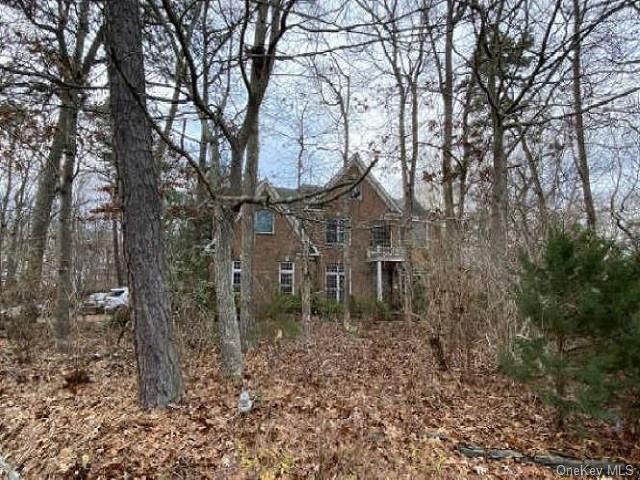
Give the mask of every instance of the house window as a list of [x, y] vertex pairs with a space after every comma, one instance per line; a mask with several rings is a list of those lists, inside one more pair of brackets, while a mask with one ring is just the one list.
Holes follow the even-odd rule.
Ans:
[[280, 295], [294, 295], [294, 262], [281, 262], [279, 265], [279, 277]]
[[242, 267], [240, 261], [236, 260], [237, 261], [233, 261], [232, 270], [232, 287], [234, 293], [241, 293], [241, 279]]
[[355, 185], [350, 192], [350, 198], [353, 200], [362, 200], [362, 191], [360, 185]]
[[255, 215], [255, 232], [259, 234], [274, 234], [274, 215], [272, 211], [263, 209], [264, 210], [258, 210]]
[[371, 226], [371, 247], [391, 247], [391, 233], [390, 228], [388, 223], [384, 222], [380, 222]]
[[348, 224], [348, 220], [343, 218], [336, 218], [327, 220], [326, 225], [326, 243], [330, 245], [343, 244], [347, 236]]
[[325, 290], [327, 299], [339, 301], [344, 301], [345, 288], [345, 282], [344, 267], [342, 263], [331, 263], [326, 265], [326, 277], [325, 275], [326, 286]]

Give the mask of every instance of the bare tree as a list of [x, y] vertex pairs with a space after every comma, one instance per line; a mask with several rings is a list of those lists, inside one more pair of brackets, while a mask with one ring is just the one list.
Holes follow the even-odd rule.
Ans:
[[[332, 53], [326, 67], [328, 71], [324, 71], [318, 64], [314, 63], [314, 74], [319, 81], [319, 90], [323, 103], [337, 111], [336, 119], [336, 125], [341, 131], [339, 143], [343, 169], [347, 168], [350, 158], [351, 129], [350, 125], [352, 98], [352, 78], [350, 72], [343, 67], [339, 58]], [[354, 227], [351, 212], [352, 201], [349, 195], [344, 195], [341, 202], [341, 207], [343, 218], [339, 219], [345, 232], [343, 246], [343, 261], [345, 292], [345, 300], [343, 306], [343, 326], [348, 327], [351, 321], [351, 310], [349, 292], [349, 286], [351, 282], [351, 250], [352, 234]], [[324, 86], [329, 90], [326, 95]]]
[[406, 258], [403, 264], [403, 311], [405, 320], [410, 321], [413, 316], [412, 296], [413, 284], [413, 243], [412, 232], [415, 196], [416, 171], [420, 153], [419, 126], [420, 95], [419, 84], [426, 57], [426, 43], [428, 39], [426, 16], [427, 5], [423, 0], [404, 2], [389, 1], [375, 2], [358, 1], [359, 4], [370, 16], [386, 62], [394, 81], [398, 97], [397, 124], [397, 139], [399, 147], [399, 162], [401, 167], [403, 199], [401, 241], [406, 251]]
[[590, 172], [587, 154], [584, 125], [582, 90], [582, 85], [581, 81], [582, 75], [581, 45], [582, 43], [581, 32], [583, 28], [583, 14], [581, 6], [581, 0], [573, 0], [573, 53], [571, 58], [572, 74], [572, 85], [574, 116], [574, 125], [577, 150], [577, 165], [583, 193], [584, 206], [586, 214], [587, 224], [590, 228], [595, 229], [596, 225], [596, 215], [590, 180]]

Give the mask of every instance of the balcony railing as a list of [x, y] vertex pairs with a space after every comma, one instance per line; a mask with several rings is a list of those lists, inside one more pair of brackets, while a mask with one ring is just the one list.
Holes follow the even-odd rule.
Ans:
[[368, 248], [367, 253], [367, 261], [393, 261], [400, 262], [405, 260], [406, 256], [406, 251], [404, 247], [399, 247], [377, 246], [373, 246]]

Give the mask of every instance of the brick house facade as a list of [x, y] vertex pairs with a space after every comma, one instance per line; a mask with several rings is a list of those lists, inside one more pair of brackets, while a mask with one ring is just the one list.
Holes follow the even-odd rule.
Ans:
[[[323, 205], [312, 208], [294, 204], [275, 205], [270, 208], [255, 207], [255, 227], [254, 287], [258, 308], [271, 302], [276, 295], [296, 295], [300, 293], [302, 279], [303, 245], [310, 245], [309, 264], [312, 294], [343, 302], [347, 294], [358, 300], [379, 301], [395, 304], [399, 303], [402, 266], [406, 253], [400, 242], [401, 208], [368, 170], [356, 154], [346, 167], [342, 169], [324, 186], [305, 185], [300, 190], [275, 187], [266, 181], [258, 186], [258, 194], [274, 200], [292, 198], [317, 191], [336, 188], [343, 184], [363, 179], [350, 192], [337, 198], [335, 192], [324, 193]], [[234, 233], [233, 251], [234, 259], [231, 277], [235, 291], [240, 292], [240, 250], [241, 222], [237, 221]], [[426, 223], [418, 214], [413, 223], [413, 244], [419, 247], [426, 239]], [[350, 272], [344, 270], [344, 249], [348, 241]]]

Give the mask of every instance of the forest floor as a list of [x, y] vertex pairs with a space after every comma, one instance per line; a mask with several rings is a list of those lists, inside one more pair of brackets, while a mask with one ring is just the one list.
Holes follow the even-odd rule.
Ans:
[[[43, 333], [30, 349], [33, 353], [30, 363], [17, 363], [16, 356], [24, 353], [0, 338], [0, 454], [27, 479], [66, 478], [250, 479], [301, 478], [337, 479], [555, 478], [554, 469], [512, 460], [502, 461], [462, 457], [458, 451], [459, 444], [518, 449], [528, 454], [557, 451], [580, 458], [610, 457], [636, 463], [640, 460], [640, 444], [619, 437], [605, 424], [586, 425], [578, 432], [560, 434], [554, 430], [552, 413], [527, 389], [499, 375], [494, 369], [479, 367], [471, 374], [455, 370], [443, 374], [435, 368], [422, 328], [393, 323], [364, 325], [353, 335], [330, 323], [317, 324], [311, 344], [305, 345], [300, 339], [262, 344], [247, 357], [248, 384], [256, 403], [252, 412], [240, 416], [237, 407], [240, 385], [221, 378], [217, 350], [211, 347], [206, 354], [184, 353], [185, 399], [168, 410], [148, 413], [137, 408], [133, 348], [130, 340], [115, 348], [117, 333], [94, 321], [79, 326], [78, 337], [83, 350], [71, 358], [56, 354]], [[77, 368], [88, 374], [87, 383], [74, 384], [70, 376]]]

